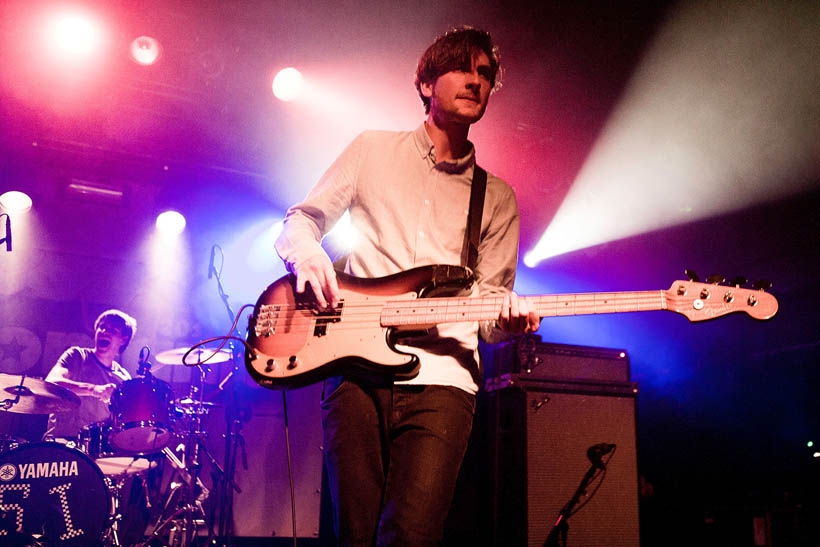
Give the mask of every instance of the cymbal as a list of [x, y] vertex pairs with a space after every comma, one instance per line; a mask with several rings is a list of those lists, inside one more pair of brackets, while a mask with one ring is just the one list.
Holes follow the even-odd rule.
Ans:
[[[225, 362], [231, 360], [231, 355], [230, 351], [223, 349], [219, 350], [214, 354], [215, 350], [207, 348], [197, 348], [188, 356], [187, 361], [189, 365], [193, 365], [198, 362], [205, 360], [205, 363], [209, 365]], [[159, 363], [165, 365], [183, 365], [182, 359], [185, 354], [191, 348], [183, 347], [164, 351], [156, 355], [155, 360]]]
[[[20, 383], [23, 376], [0, 373], [0, 401], [8, 400], [7, 404], [16, 400], [19, 393], [19, 400], [15, 402], [6, 410], [10, 412], [30, 414], [46, 414], [74, 410], [80, 406], [80, 399], [76, 394], [65, 388], [38, 378], [26, 377], [21, 388]], [[4, 408], [1, 404], [0, 408]]]

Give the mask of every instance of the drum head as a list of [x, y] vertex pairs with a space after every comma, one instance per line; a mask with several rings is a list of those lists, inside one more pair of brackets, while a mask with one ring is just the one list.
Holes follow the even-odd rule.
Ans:
[[140, 423], [135, 424], [131, 423], [125, 425], [120, 429], [114, 429], [110, 438], [111, 445], [116, 449], [126, 453], [141, 455], [151, 454], [159, 452], [169, 444], [172, 438], [172, 432], [162, 425], [144, 425]]
[[108, 441], [115, 452], [139, 455], [153, 454], [160, 451], [170, 443], [173, 435], [171, 426], [173, 418], [172, 413], [173, 394], [168, 383], [152, 378], [139, 378], [129, 380], [120, 385], [112, 396], [111, 405], [113, 426]]
[[57, 443], [50, 442], [24, 445], [0, 456], [0, 545], [11, 544], [23, 537], [31, 538], [32, 534], [42, 534], [47, 544], [59, 546], [82, 546], [97, 545], [109, 524], [112, 513], [111, 496], [102, 473], [95, 463], [82, 452]]
[[104, 475], [112, 477], [134, 474], [143, 473], [157, 466], [157, 461], [151, 461], [145, 458], [137, 458], [126, 456], [124, 457], [110, 457], [98, 458], [95, 461]]

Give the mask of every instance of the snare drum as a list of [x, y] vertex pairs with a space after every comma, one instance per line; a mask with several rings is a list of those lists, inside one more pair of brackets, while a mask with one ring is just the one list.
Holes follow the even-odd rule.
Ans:
[[141, 455], [159, 452], [170, 443], [172, 436], [172, 408], [173, 394], [169, 384], [154, 378], [148, 377], [128, 380], [118, 387], [111, 399], [112, 427], [109, 439], [110, 446], [118, 451]]
[[141, 473], [155, 467], [156, 463], [146, 459], [118, 453], [110, 444], [112, 426], [106, 422], [97, 422], [86, 427], [79, 433], [78, 448], [93, 459], [104, 475], [111, 477]]
[[53, 442], [45, 442], [23, 445], [0, 456], [0, 545], [15, 544], [28, 538], [35, 534], [42, 534], [47, 544], [61, 547], [99, 545], [112, 520], [114, 512], [114, 498], [101, 471], [90, 458], [78, 450]]

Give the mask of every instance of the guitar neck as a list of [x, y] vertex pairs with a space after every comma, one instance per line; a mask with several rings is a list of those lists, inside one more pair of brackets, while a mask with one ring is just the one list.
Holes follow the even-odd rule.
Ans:
[[[391, 327], [414, 325], [427, 325], [443, 323], [493, 320], [498, 318], [504, 301], [503, 295], [473, 298], [467, 297], [429, 298], [389, 301], [384, 305], [381, 315], [381, 325]], [[518, 297], [525, 298], [540, 317], [568, 316], [613, 313], [661, 310], [666, 309], [665, 293], [661, 290], [643, 291], [541, 295]]]

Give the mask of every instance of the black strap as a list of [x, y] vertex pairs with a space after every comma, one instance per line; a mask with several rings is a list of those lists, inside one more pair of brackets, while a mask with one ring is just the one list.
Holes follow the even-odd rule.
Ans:
[[469, 267], [474, 270], [477, 262], [484, 202], [485, 198], [487, 177], [487, 172], [475, 163], [471, 188], [470, 203], [468, 216], [464, 250], [461, 258], [466, 259], [464, 263]]

